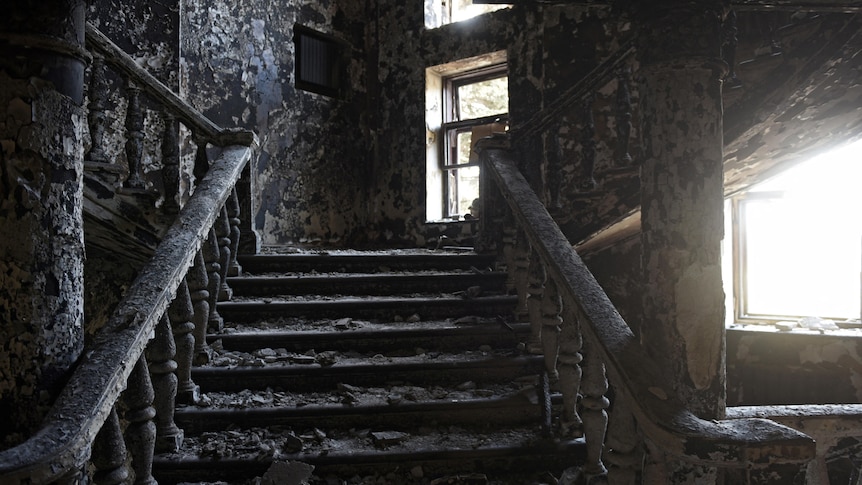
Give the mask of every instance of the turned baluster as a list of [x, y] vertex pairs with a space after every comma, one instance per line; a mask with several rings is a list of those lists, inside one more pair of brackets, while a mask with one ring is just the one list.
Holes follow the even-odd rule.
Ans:
[[193, 168], [193, 174], [195, 178], [195, 183], [198, 184], [205, 176], [209, 169], [209, 159], [207, 151], [207, 142], [199, 139], [194, 139], [197, 147], [194, 165]]
[[562, 301], [555, 282], [553, 279], [548, 279], [546, 283], [541, 304], [541, 338], [542, 352], [544, 356], [545, 368], [553, 384], [556, 384], [559, 377], [557, 366], [559, 350], [559, 341], [560, 327], [562, 323], [561, 313], [562, 309]]
[[517, 305], [514, 312], [518, 321], [524, 321], [528, 316], [527, 299], [528, 271], [530, 262], [531, 248], [525, 233], [519, 230], [516, 236], [513, 258], [514, 258], [514, 282], [517, 293], [518, 299]]
[[127, 84], [127, 108], [125, 120], [126, 136], [125, 149], [129, 174], [124, 184], [124, 188], [135, 189], [140, 189], [144, 188], [144, 183], [141, 171], [142, 169], [141, 164], [143, 152], [143, 114], [140, 101], [140, 89], [130, 79]]
[[91, 460], [96, 470], [93, 478], [95, 485], [111, 485], [126, 484], [129, 474], [126, 462], [127, 452], [116, 409], [113, 408], [95, 439], [92, 448]]
[[199, 387], [191, 380], [191, 369], [195, 347], [195, 339], [193, 333], [195, 329], [193, 306], [186, 278], [184, 279], [178, 288], [176, 296], [170, 305], [168, 313], [172, 327], [173, 336], [176, 348], [176, 352], [177, 402], [187, 404], [197, 402], [199, 395]]
[[[557, 369], [559, 346], [559, 333], [562, 320], [560, 315], [562, 310], [562, 301], [555, 283], [553, 279], [546, 279], [539, 310], [541, 326], [540, 335], [541, 352], [544, 358], [545, 370], [544, 375], [547, 380], [548, 392], [559, 387], [559, 373]], [[550, 422], [545, 422], [542, 427], [548, 426], [546, 431], [550, 432]], [[545, 405], [549, 407], [550, 402]], [[542, 272], [545, 272], [543, 267]]]
[[227, 282], [227, 274], [231, 259], [231, 231], [228, 213], [226, 206], [223, 206], [215, 223], [216, 233], [218, 240], [219, 249], [220, 279], [220, 284], [218, 296], [218, 301], [229, 301], [232, 297], [233, 293]]
[[183, 440], [183, 431], [177, 427], [174, 421], [174, 413], [177, 391], [177, 377], [175, 373], [177, 366], [175, 359], [176, 348], [168, 315], [164, 314], [155, 329], [155, 336], [147, 350], [149, 365], [154, 392], [154, 406], [156, 410], [156, 450], [163, 452], [175, 452], [179, 450]]
[[238, 276], [242, 273], [242, 269], [237, 260], [241, 235], [241, 224], [239, 199], [236, 188], [234, 187], [227, 202], [228, 213], [230, 225], [230, 238], [231, 242], [230, 247], [230, 263], [227, 272], [227, 276]]
[[193, 303], [194, 315], [194, 353], [193, 364], [198, 365], [204, 365], [210, 361], [210, 349], [206, 342], [207, 326], [210, 314], [208, 283], [207, 269], [202, 250], [198, 250], [196, 254], [193, 266], [191, 267], [187, 276], [187, 280], [190, 296]]
[[641, 442], [634, 417], [630, 408], [629, 397], [618, 392], [615, 396], [613, 412], [609, 420], [604, 460], [608, 465], [608, 482], [613, 485], [633, 485], [637, 482], [637, 478], [643, 463], [643, 452], [641, 448]]
[[163, 208], [164, 212], [170, 215], [174, 215], [178, 213], [180, 208], [179, 198], [180, 194], [180, 170], [179, 165], [180, 161], [179, 152], [178, 129], [178, 123], [176, 119], [172, 114], [167, 112], [163, 113], [164, 126], [161, 149], [162, 153], [162, 173], [164, 188], [164, 199]]
[[583, 359], [581, 352], [583, 341], [578, 320], [571, 312], [567, 312], [560, 329], [559, 342], [559, 354], [557, 367], [559, 374], [560, 389], [563, 397], [562, 411], [560, 425], [563, 436], [576, 437], [583, 437], [583, 423], [577, 408], [582, 376], [581, 363]]
[[630, 93], [630, 80], [631, 71], [629, 67], [625, 65], [619, 72], [617, 77], [616, 106], [616, 129], [617, 141], [615, 153], [615, 159], [617, 166], [627, 166], [631, 164], [632, 158], [629, 152], [629, 144], [632, 127], [632, 105]]
[[528, 353], [536, 355], [541, 355], [543, 351], [541, 336], [542, 336], [542, 302], [545, 285], [547, 278], [544, 266], [538, 256], [534, 253], [530, 259], [528, 275], [527, 300], [526, 302], [529, 317], [530, 329], [530, 334], [526, 345], [526, 349]]
[[224, 323], [223, 319], [217, 310], [217, 306], [219, 291], [221, 287], [221, 279], [220, 252], [218, 244], [218, 240], [214, 228], [211, 228], [207, 239], [203, 245], [203, 254], [207, 269], [209, 300], [209, 316], [207, 326], [207, 333], [217, 333], [222, 331]]
[[588, 347], [583, 369], [584, 374], [581, 385], [582, 399], [581, 399], [583, 427], [586, 444], [586, 458], [584, 469], [588, 476], [606, 475], [607, 471], [602, 462], [602, 456], [608, 420], [606, 410], [610, 403], [605, 394], [608, 389], [608, 383], [605, 372], [605, 367], [597, 352], [591, 352]]
[[590, 191], [596, 189], [598, 184], [594, 176], [595, 162], [596, 156], [595, 127], [592, 104], [593, 99], [591, 95], [584, 100], [581, 139], [582, 168], [581, 181], [578, 185], [581, 191]]
[[145, 357], [141, 355], [130, 375], [127, 388], [123, 394], [123, 399], [126, 406], [125, 418], [128, 423], [126, 430], [126, 438], [128, 449], [132, 458], [131, 465], [135, 475], [135, 485], [157, 485], [156, 481], [152, 476], [152, 466], [156, 433], [156, 426], [152, 419], [157, 415], [153, 406], [154, 392]]
[[85, 157], [85, 160], [103, 163], [107, 161], [107, 156], [104, 150], [104, 144], [105, 122], [106, 118], [105, 109], [105, 99], [107, 95], [107, 84], [105, 78], [104, 58], [99, 55], [94, 55], [91, 67], [90, 83], [88, 87], [88, 123], [89, 127], [91, 144], [88, 152]]

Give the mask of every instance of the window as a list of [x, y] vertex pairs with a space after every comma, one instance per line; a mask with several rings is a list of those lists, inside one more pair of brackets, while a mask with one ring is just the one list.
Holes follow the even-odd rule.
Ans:
[[439, 222], [469, 219], [474, 215], [471, 208], [473, 201], [479, 197], [479, 179], [480, 169], [475, 153], [471, 150], [476, 141], [495, 132], [505, 131], [508, 118], [508, 81], [505, 49], [426, 68], [426, 144], [426, 189], [425, 193], [426, 221]]
[[425, 24], [426, 28], [434, 28], [451, 23], [466, 20], [482, 14], [510, 7], [510, 5], [480, 4], [473, 3], [472, 0], [425, 0]]
[[737, 320], [798, 320], [806, 316], [839, 321], [860, 320], [860, 279], [862, 275], [862, 191], [858, 188], [862, 176], [862, 143], [856, 143], [794, 167], [730, 200], [728, 218], [733, 222], [733, 278], [734, 312]]
[[473, 143], [495, 131], [504, 133], [506, 116], [508, 108], [508, 79], [503, 65], [493, 68], [475, 71], [447, 79], [445, 85], [447, 106], [445, 112], [446, 118], [442, 127], [444, 140], [441, 167], [445, 173], [444, 186], [446, 211], [444, 216], [449, 218], [462, 217], [469, 213], [473, 201], [479, 197], [479, 169], [478, 160], [473, 152]]
[[333, 37], [297, 24], [294, 28], [295, 58], [295, 84], [298, 89], [334, 97], [338, 96], [340, 87], [341, 68], [344, 48], [342, 43]]

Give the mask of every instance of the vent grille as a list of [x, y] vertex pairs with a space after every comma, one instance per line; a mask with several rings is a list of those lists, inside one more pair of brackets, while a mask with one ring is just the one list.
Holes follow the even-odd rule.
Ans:
[[296, 48], [295, 83], [297, 88], [316, 93], [334, 97], [338, 96], [340, 88], [341, 67], [344, 49], [343, 44], [333, 37], [300, 25], [294, 25], [294, 40]]

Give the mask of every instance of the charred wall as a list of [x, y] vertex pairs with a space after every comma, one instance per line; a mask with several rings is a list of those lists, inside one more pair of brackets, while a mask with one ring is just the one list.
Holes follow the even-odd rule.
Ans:
[[862, 397], [862, 338], [854, 331], [836, 331], [823, 334], [815, 332], [776, 332], [771, 326], [760, 329], [729, 328], [727, 334], [727, 363], [728, 405], [805, 404], [858, 403]]
[[369, 202], [368, 240], [379, 244], [424, 245], [442, 235], [458, 238], [472, 233], [473, 224], [425, 224], [425, 172], [426, 158], [425, 110], [426, 68], [505, 49], [513, 31], [512, 14], [507, 9], [434, 29], [424, 29], [423, 4], [418, 0], [403, 2], [385, 0], [377, 3], [377, 28], [370, 34], [378, 47], [376, 55], [377, 59], [373, 80], [378, 86], [375, 100], [377, 128], [374, 139], [375, 153], [372, 193]]
[[[345, 244], [356, 239], [366, 221], [365, 202], [370, 152], [365, 73], [365, 5], [357, 2], [279, 2], [265, 0], [239, 3], [220, 0], [193, 0], [185, 4], [182, 17], [181, 87], [192, 104], [222, 126], [242, 126], [256, 131], [260, 139], [259, 159], [252, 172], [257, 190], [252, 202], [254, 218], [264, 245], [319, 242]], [[343, 87], [339, 96], [329, 97], [296, 89], [294, 81], [294, 53], [293, 30], [296, 23], [340, 39], [347, 47]]]

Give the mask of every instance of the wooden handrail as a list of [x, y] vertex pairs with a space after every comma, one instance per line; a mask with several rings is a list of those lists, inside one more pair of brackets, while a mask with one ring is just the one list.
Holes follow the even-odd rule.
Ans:
[[586, 339], [595, 343], [589, 349], [599, 352], [617, 392], [627, 396], [640, 429], [646, 438], [661, 447], [664, 452], [683, 461], [724, 468], [736, 468], [779, 463], [806, 463], [815, 457], [815, 442], [809, 436], [766, 419], [754, 418], [711, 421], [700, 419], [689, 411], [674, 393], [668, 382], [637, 339], [527, 182], [517, 169], [508, 150], [483, 139], [477, 147], [485, 170], [500, 189], [516, 220], [527, 236], [534, 250], [545, 265], [549, 278], [553, 278], [564, 301], [578, 306], [585, 318], [580, 325]]
[[142, 269], [105, 326], [97, 333], [92, 346], [87, 347], [70, 379], [43, 423], [42, 429], [24, 443], [0, 453], [0, 483], [48, 483], [85, 462], [92, 442], [124, 388], [134, 366], [142, 354], [156, 325], [174, 296], [194, 257], [252, 155], [252, 148], [248, 146], [227, 146], [213, 164], [157, 248], [154, 256]]
[[180, 97], [152, 75], [140, 66], [111, 40], [91, 24], [87, 23], [86, 28], [86, 40], [87, 46], [103, 55], [106, 62], [129, 78], [156, 100], [165, 106], [202, 140], [218, 146], [237, 145], [251, 145], [256, 143], [256, 137], [254, 133], [248, 130], [231, 128], [227, 129], [220, 127]]

